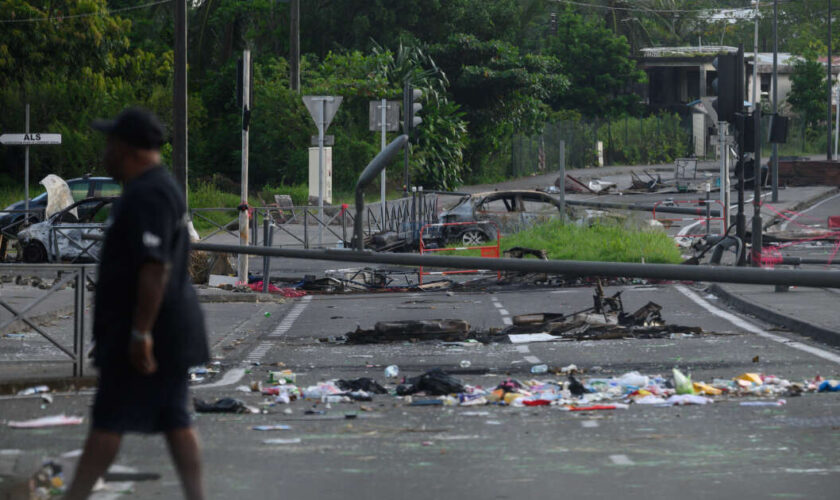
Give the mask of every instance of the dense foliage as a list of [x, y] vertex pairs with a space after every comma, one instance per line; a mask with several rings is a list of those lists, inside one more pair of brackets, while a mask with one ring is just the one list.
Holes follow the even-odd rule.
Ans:
[[[430, 187], [453, 189], [463, 182], [500, 177], [511, 164], [512, 138], [542, 133], [545, 124], [572, 116], [592, 121], [644, 113], [632, 88], [645, 81], [632, 56], [643, 46], [691, 44], [697, 39], [732, 44], [744, 40], [749, 50], [751, 23], [711, 20], [700, 8], [748, 6], [749, 0], [590, 0], [581, 6], [546, 0], [321, 0], [301, 3], [301, 94], [337, 94], [345, 99], [328, 133], [336, 136], [333, 158], [336, 191], [349, 191], [359, 173], [379, 149], [379, 134], [368, 130], [368, 101], [386, 98], [399, 101], [406, 79], [423, 91], [423, 124], [413, 139], [410, 170], [414, 182]], [[32, 149], [32, 179], [54, 172], [69, 178], [87, 172], [101, 173], [99, 158], [103, 140], [88, 127], [93, 118], [112, 116], [127, 105], [142, 105], [158, 113], [168, 125], [172, 122], [173, 30], [172, 2], [121, 0], [0, 0], [0, 131], [23, 132], [24, 103], [31, 102], [31, 130], [63, 133], [63, 146]], [[190, 179], [204, 183], [239, 179], [241, 114], [236, 103], [236, 62], [244, 48], [252, 50], [254, 82], [250, 156], [252, 182], [256, 185], [298, 185], [306, 182], [310, 138], [317, 131], [297, 92], [289, 90], [289, 2], [277, 0], [191, 0], [189, 11], [189, 135]], [[783, 2], [782, 49], [797, 50], [819, 45], [824, 0]], [[22, 178], [22, 148], [0, 147], [0, 180]], [[634, 153], [630, 144], [623, 161], [644, 161], [673, 155], [664, 144], [651, 153]], [[402, 162], [389, 169], [390, 188], [402, 186]], [[761, 21], [761, 42], [766, 49], [768, 22], [766, 14]]]

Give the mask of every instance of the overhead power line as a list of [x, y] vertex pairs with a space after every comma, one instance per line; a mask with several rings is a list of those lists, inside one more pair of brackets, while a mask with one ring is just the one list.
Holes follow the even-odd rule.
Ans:
[[0, 24], [25, 23], [59, 21], [91, 17], [111, 15], [123, 12], [142, 9], [170, 2], [173, 0], [159, 0], [157, 1], [144, 4], [116, 9], [110, 9], [105, 11], [81, 14], [52, 16], [48, 17], [42, 17], [19, 19], [8, 19], [0, 20]]

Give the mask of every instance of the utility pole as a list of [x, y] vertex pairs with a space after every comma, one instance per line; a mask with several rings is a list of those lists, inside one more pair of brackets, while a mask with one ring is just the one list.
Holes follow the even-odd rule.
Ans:
[[[778, 10], [778, 0], [774, 0], [773, 35], [773, 59], [772, 82], [773, 94], [772, 98], [773, 102], [773, 113], [774, 117], [778, 115], [778, 41], [777, 32]], [[778, 202], [778, 145], [774, 142], [772, 146], [772, 162], [771, 167], [772, 189], [772, 202]]]
[[[380, 223], [384, 232], [385, 228], [386, 208], [386, 169], [383, 168], [380, 175], [380, 185], [381, 221]], [[385, 151], [386, 145], [387, 117], [387, 110], [388, 102], [386, 98], [382, 98], [380, 106], [381, 132], [381, 151]]]
[[300, 0], [290, 0], [290, 89], [297, 92], [300, 92], [300, 38], [299, 34], [300, 24]]
[[174, 111], [173, 152], [173, 169], [175, 177], [182, 190], [186, 202], [188, 202], [187, 174], [188, 156], [187, 146], [188, 142], [187, 95], [187, 0], [176, 0], [174, 4], [175, 13], [174, 17], [175, 21], [174, 82]]
[[[24, 227], [28, 225], [29, 221], [30, 198], [29, 191], [30, 178], [29, 157], [29, 147], [28, 144], [25, 148], [25, 201]], [[30, 103], [25, 103], [25, 134], [29, 135], [30, 129]], [[46, 217], [46, 211], [45, 213], [45, 219]]]
[[761, 129], [760, 125], [761, 121], [761, 109], [757, 107], [753, 110], [754, 128], [754, 149], [755, 147], [753, 172], [754, 182], [754, 197], [753, 201], [754, 213], [752, 223], [752, 243], [753, 267], [760, 267], [761, 263], [763, 240], [762, 236], [763, 228], [760, 211], [762, 202], [761, 197], [762, 193], [761, 178], [761, 166], [760, 162], [761, 154]]
[[752, 78], [753, 82], [752, 97], [753, 107], [757, 110], [759, 101], [758, 96], [758, 90], [760, 86], [757, 75], [758, 53], [759, 29], [759, 0], [754, 0], [755, 4], [754, 27], [754, 49], [753, 72]]
[[831, 25], [832, 11], [831, 0], [828, 0], [828, 41], [827, 45], [828, 49], [827, 66], [828, 91], [827, 132], [827, 160], [832, 161], [831, 135], [832, 101], [832, 30]]
[[[243, 51], [240, 88], [241, 92], [241, 114], [242, 120], [241, 141], [241, 198], [239, 222], [240, 245], [245, 246], [249, 245], [249, 234], [248, 185], [249, 130], [250, 112], [250, 79], [251, 59], [249, 50]], [[238, 260], [238, 270], [239, 282], [248, 284], [249, 262], [248, 254], [240, 254]]]

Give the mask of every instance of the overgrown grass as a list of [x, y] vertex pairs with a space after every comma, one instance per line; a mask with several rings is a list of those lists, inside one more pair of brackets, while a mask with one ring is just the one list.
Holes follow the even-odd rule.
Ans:
[[[624, 223], [602, 223], [587, 227], [574, 224], [564, 224], [559, 220], [553, 220], [548, 222], [536, 225], [524, 231], [502, 238], [501, 246], [503, 251], [515, 247], [524, 247], [547, 251], [549, 259], [612, 262], [679, 263], [682, 259], [674, 241], [663, 232], [634, 226], [632, 222]], [[479, 250], [462, 252], [440, 252], [463, 256], [479, 256]]]

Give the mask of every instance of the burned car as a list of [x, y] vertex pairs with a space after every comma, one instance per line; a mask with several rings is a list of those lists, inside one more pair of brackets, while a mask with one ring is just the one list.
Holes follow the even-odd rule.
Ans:
[[82, 237], [89, 234], [103, 235], [112, 205], [117, 197], [95, 197], [76, 202], [51, 216], [46, 221], [34, 224], [18, 232], [18, 255], [26, 262], [30, 263], [71, 261], [76, 262], [98, 260], [100, 250], [102, 245], [101, 241], [87, 240]]
[[560, 215], [561, 206], [558, 200], [548, 194], [533, 190], [507, 190], [469, 194], [465, 195], [452, 207], [441, 212], [439, 216], [440, 225], [429, 227], [424, 231], [423, 241], [437, 241], [441, 243], [455, 241], [466, 246], [475, 246], [497, 238], [497, 231], [504, 233], [511, 233], [520, 231], [538, 222], [543, 222]]

